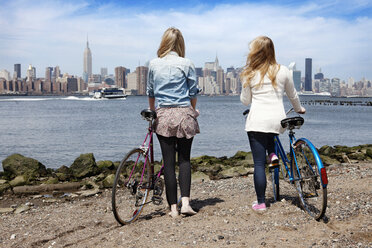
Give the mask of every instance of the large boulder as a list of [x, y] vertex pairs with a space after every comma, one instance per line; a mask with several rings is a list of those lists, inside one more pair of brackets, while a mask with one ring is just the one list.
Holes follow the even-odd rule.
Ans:
[[45, 176], [47, 175], [47, 171], [45, 166], [41, 163], [35, 159], [26, 157], [20, 154], [12, 154], [4, 160], [2, 161], [2, 165], [4, 170], [4, 174], [9, 178], [12, 179], [20, 175], [24, 175], [28, 178], [35, 178]]
[[113, 174], [111, 174], [107, 176], [102, 182], [102, 186], [105, 188], [111, 188], [113, 185], [115, 179], [115, 175]]
[[88, 153], [86, 154], [82, 154], [77, 158], [75, 160], [71, 166], [70, 165], [70, 169], [74, 177], [78, 178], [82, 178], [97, 175], [99, 171], [99, 168], [97, 167], [93, 153]]
[[62, 181], [66, 181], [70, 180], [72, 176], [72, 172], [71, 169], [64, 165], [61, 166], [61, 167], [57, 169], [55, 173], [58, 179], [58, 180]]
[[107, 169], [111, 170], [115, 169], [114, 163], [112, 161], [108, 160], [104, 160], [102, 161], [98, 161], [97, 163], [97, 167], [101, 169], [101, 170], [103, 169]]

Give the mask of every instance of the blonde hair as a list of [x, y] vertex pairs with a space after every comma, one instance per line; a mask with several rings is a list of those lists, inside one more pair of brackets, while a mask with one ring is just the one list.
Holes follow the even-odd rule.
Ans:
[[276, 88], [276, 76], [281, 66], [277, 64], [275, 57], [275, 52], [274, 45], [271, 39], [265, 36], [259, 36], [253, 40], [250, 44], [250, 52], [247, 58], [246, 64], [241, 74], [242, 81], [245, 81], [243, 85], [244, 88], [248, 86], [253, 78], [255, 77], [257, 71], [260, 72], [261, 79], [257, 87], [261, 87], [263, 83], [264, 77], [267, 74], [272, 83], [272, 87]]
[[159, 48], [157, 52], [158, 57], [161, 58], [167, 55], [169, 52], [174, 51], [181, 57], [185, 57], [185, 46], [184, 39], [180, 30], [176, 28], [172, 27], [170, 27], [164, 32]]

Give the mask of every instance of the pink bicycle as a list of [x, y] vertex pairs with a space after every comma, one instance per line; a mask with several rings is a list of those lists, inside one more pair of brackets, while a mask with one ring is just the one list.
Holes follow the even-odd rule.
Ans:
[[[163, 200], [162, 195], [164, 188], [164, 181], [161, 177], [164, 165], [162, 165], [159, 171], [155, 173], [154, 168], [153, 139], [153, 122], [156, 118], [156, 112], [148, 109], [146, 109], [141, 111], [142, 117], [149, 122], [146, 136], [144, 141], [140, 147], [132, 150], [128, 153], [125, 156], [117, 169], [112, 191], [112, 210], [116, 220], [122, 225], [128, 224], [133, 222], [139, 217], [145, 206], [150, 203], [157, 205], [161, 205]], [[150, 201], [148, 199], [151, 194]]]

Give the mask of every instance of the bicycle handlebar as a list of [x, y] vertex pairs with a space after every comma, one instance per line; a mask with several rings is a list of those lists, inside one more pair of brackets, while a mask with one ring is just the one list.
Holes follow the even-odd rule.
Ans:
[[[286, 113], [286, 116], [292, 112], [294, 112], [294, 108], [289, 109]], [[250, 111], [250, 109], [248, 109], [244, 111], [243, 114], [244, 116], [248, 114]]]

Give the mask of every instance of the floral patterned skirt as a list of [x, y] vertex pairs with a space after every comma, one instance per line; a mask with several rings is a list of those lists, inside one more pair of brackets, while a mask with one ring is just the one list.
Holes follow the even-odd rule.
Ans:
[[190, 106], [188, 107], [164, 107], [156, 109], [157, 117], [154, 123], [155, 132], [160, 135], [166, 137], [170, 137], [185, 138], [189, 139], [193, 137], [200, 132], [199, 126], [197, 120], [199, 113]]

